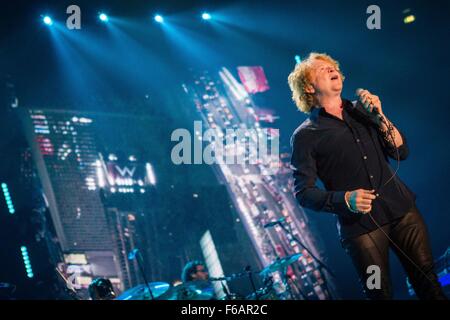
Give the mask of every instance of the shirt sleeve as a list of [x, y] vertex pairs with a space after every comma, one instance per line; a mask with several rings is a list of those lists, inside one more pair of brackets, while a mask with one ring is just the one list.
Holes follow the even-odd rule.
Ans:
[[[396, 148], [383, 137], [381, 133], [379, 135], [382, 147], [386, 154], [391, 158], [395, 160], [399, 159], [400, 160], [406, 160], [409, 154], [409, 149], [407, 141], [405, 136], [397, 127], [397, 129], [401, 136], [403, 141], [403, 143], [400, 147]], [[398, 153], [397, 155], [397, 151], [398, 149]]]
[[291, 165], [293, 171], [294, 183], [294, 194], [299, 204], [304, 207], [317, 211], [324, 211], [348, 217], [354, 215], [347, 207], [344, 196], [346, 191], [327, 191], [317, 187], [316, 182], [318, 177], [316, 163], [314, 148], [315, 141], [311, 135], [300, 131], [293, 134], [291, 141], [292, 150]]

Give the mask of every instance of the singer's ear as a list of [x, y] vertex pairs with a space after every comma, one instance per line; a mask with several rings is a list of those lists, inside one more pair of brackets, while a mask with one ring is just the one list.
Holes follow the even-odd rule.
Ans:
[[314, 88], [311, 84], [307, 84], [305, 87], [305, 92], [311, 94], [315, 93], [315, 89]]

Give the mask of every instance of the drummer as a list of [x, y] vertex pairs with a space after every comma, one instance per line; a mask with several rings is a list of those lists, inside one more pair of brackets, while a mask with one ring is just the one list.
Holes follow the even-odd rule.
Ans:
[[209, 274], [204, 263], [200, 261], [196, 260], [195, 261], [191, 261], [186, 264], [183, 269], [181, 276], [181, 278], [183, 282], [184, 283], [192, 281], [208, 281], [209, 279]]
[[184, 267], [182, 272], [181, 277], [183, 284], [178, 287], [183, 288], [177, 294], [177, 299], [184, 300], [215, 300], [216, 298], [213, 285], [210, 279], [208, 271], [204, 263], [200, 261], [196, 260], [187, 263]]

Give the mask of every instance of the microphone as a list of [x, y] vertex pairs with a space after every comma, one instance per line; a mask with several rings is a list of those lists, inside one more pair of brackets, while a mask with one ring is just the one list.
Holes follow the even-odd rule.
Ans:
[[209, 277], [209, 280], [212, 281], [229, 281], [233, 279], [233, 277], [229, 277], [226, 276], [217, 278], [211, 277]]
[[216, 277], [209, 277], [209, 280], [212, 281], [230, 281], [244, 276], [246, 274], [242, 273], [235, 273], [228, 276]]
[[287, 218], [283, 217], [281, 218], [280, 218], [274, 221], [268, 223], [263, 226], [263, 228], [269, 228], [274, 226], [278, 224], [280, 224], [286, 220], [286, 219]]

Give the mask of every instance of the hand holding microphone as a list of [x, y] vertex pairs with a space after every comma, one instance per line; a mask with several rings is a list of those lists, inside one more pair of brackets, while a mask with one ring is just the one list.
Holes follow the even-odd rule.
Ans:
[[381, 120], [384, 116], [382, 109], [381, 102], [378, 96], [372, 94], [367, 90], [359, 88], [356, 91], [356, 95], [357, 95], [364, 109], [368, 114], [369, 115], [374, 117], [378, 120], [377, 122], [381, 121]]

